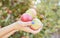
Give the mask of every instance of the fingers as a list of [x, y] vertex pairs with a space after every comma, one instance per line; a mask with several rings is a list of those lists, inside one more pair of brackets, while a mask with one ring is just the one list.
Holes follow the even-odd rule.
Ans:
[[4, 36], [1, 38], [7, 38], [16, 32], [16, 30], [14, 30]]
[[27, 32], [34, 34], [35, 34], [41, 31], [42, 28], [39, 29], [35, 31], [31, 29], [28, 27], [22, 27], [21, 30]]

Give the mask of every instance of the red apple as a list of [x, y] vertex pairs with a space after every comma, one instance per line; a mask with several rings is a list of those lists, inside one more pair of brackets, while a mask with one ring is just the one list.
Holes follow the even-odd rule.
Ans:
[[29, 15], [25, 13], [25, 15], [24, 13], [21, 17], [21, 20], [25, 22], [30, 21], [32, 21], [32, 17]]

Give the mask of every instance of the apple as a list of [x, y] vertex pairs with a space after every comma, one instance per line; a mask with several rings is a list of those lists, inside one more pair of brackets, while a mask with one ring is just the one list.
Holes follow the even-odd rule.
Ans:
[[41, 24], [40, 26], [41, 23], [39, 19], [35, 19], [32, 21], [32, 25], [30, 25], [30, 28], [33, 30], [37, 30], [41, 28]]
[[21, 17], [21, 20], [25, 22], [32, 21], [32, 17], [29, 15], [25, 13], [25, 15], [24, 13]]
[[37, 13], [35, 9], [31, 8], [25, 12], [34, 18], [37, 16]]

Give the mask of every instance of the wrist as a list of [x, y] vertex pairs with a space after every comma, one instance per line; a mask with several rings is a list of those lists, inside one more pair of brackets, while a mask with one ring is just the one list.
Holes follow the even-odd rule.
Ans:
[[15, 29], [13, 30], [19, 30], [17, 29], [19, 24], [16, 22], [10, 25]]

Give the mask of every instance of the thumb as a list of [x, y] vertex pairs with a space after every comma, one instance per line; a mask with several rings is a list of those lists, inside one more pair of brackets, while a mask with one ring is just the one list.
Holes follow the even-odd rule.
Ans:
[[32, 25], [32, 21], [27, 22], [19, 21], [18, 22], [19, 24], [23, 26], [28, 26]]

